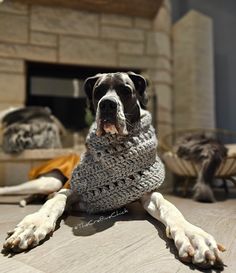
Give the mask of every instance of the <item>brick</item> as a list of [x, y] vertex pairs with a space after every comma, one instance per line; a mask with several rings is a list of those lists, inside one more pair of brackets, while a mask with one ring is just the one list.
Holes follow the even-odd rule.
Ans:
[[161, 56], [156, 57], [158, 58], [152, 58], [153, 62], [153, 66], [151, 67], [154, 67], [159, 70], [166, 70], [171, 72], [172, 70], [172, 68], [171, 61], [165, 57]]
[[134, 18], [134, 26], [137, 28], [139, 28], [147, 30], [152, 28], [152, 20], [144, 18], [139, 17], [135, 17], [137, 18]]
[[173, 128], [171, 124], [169, 124], [163, 123], [159, 121], [158, 123], [157, 121], [157, 131], [158, 137], [161, 143], [161, 139], [167, 135], [168, 135], [172, 132]]
[[86, 38], [80, 39], [80, 38], [65, 36], [61, 36], [60, 39], [59, 56], [60, 62], [73, 63], [89, 65], [96, 65], [105, 66], [103, 65], [112, 66], [116, 66], [116, 45], [114, 42], [103, 40], [98, 40]]
[[[3, 111], [4, 111], [10, 108], [15, 108], [22, 107], [24, 106], [23, 102], [0, 102], [0, 112]], [[0, 115], [1, 117], [1, 112]]]
[[12, 42], [25, 43], [28, 41], [28, 18], [25, 16], [21, 16], [13, 14], [4, 14], [4, 13], [0, 15], [0, 41]]
[[144, 56], [137, 56], [131, 55], [125, 54], [127, 55], [121, 54], [119, 57], [119, 66], [125, 68], [142, 69], [146, 69], [152, 67], [154, 68], [155, 66], [154, 62], [153, 64], [153, 59], [152, 57]]
[[53, 34], [44, 33], [38, 32], [31, 32], [30, 37], [30, 43], [36, 45], [48, 46], [55, 47], [57, 46], [57, 35]]
[[11, 74], [4, 73], [0, 73], [0, 101], [3, 102], [23, 102], [25, 99], [25, 77], [22, 73], [22, 75], [16, 74], [11, 73]]
[[151, 78], [152, 82], [157, 83], [163, 83], [163, 82], [167, 84], [172, 85], [173, 83], [173, 81], [171, 71], [166, 70], [162, 70], [161, 69], [157, 70], [152, 70], [149, 72], [150, 80]]
[[147, 54], [152, 55], [159, 55], [164, 56], [170, 59], [171, 59], [171, 48], [170, 37], [166, 33], [160, 32], [149, 32], [147, 35]]
[[28, 12], [28, 6], [25, 4], [23, 4], [18, 1], [9, 0], [5, 0], [4, 2], [0, 4], [0, 12], [4, 12], [18, 14], [26, 15]]
[[158, 105], [170, 110], [172, 109], [172, 97], [173, 99], [172, 93], [172, 89], [169, 85], [163, 84], [156, 84], [158, 85], [154, 85], [154, 89], [157, 96], [158, 101]]
[[135, 42], [137, 43], [131, 42], [120, 42], [118, 46], [118, 52], [121, 53], [125, 53], [133, 55], [133, 54], [136, 55], [142, 55], [144, 52], [144, 44], [142, 43]]
[[142, 30], [129, 28], [114, 27], [108, 26], [102, 26], [101, 31], [101, 33], [102, 37], [112, 39], [123, 40], [125, 40], [130, 41], [128, 40], [137, 41], [143, 41], [144, 39], [144, 33]]
[[131, 27], [132, 25], [132, 17], [125, 16], [112, 14], [102, 14], [101, 17], [101, 23], [104, 24], [120, 26], [127, 27]]
[[48, 48], [35, 46], [25, 45], [20, 45], [0, 43], [0, 56], [5, 57], [17, 58], [29, 60], [42, 61], [50, 61], [55, 62], [57, 58], [56, 50], [52, 48]]
[[164, 0], [163, 5], [168, 11], [170, 13], [172, 13], [172, 9], [171, 0]]
[[171, 65], [169, 60], [165, 58], [161, 57], [152, 57], [143, 55], [141, 56], [137, 56], [125, 54], [120, 54], [119, 57], [119, 66], [122, 67], [131, 68], [150, 69], [161, 69], [163, 68], [168, 70], [171, 71]]
[[158, 112], [157, 116], [159, 121], [163, 122], [161, 123], [172, 124], [173, 120], [172, 109], [168, 110], [163, 110], [163, 108], [161, 107], [157, 107]]
[[16, 72], [23, 73], [24, 71], [24, 64], [23, 60], [19, 60], [6, 58], [0, 58], [0, 71], [7, 72]]
[[153, 23], [153, 28], [155, 31], [159, 31], [168, 33], [169, 34], [171, 30], [172, 23], [171, 20], [171, 16], [167, 9], [165, 7], [161, 7], [158, 12], [157, 16], [154, 18]]
[[31, 25], [31, 29], [34, 30], [54, 33], [65, 34], [70, 34], [90, 36], [98, 36], [98, 15], [96, 14], [82, 11], [74, 10], [63, 8], [55, 8], [36, 6], [32, 6]]
[[[5, 163], [3, 164], [4, 168], [4, 174], [5, 186], [8, 186], [19, 185], [19, 181], [20, 182], [28, 181], [28, 174], [31, 168], [31, 166], [30, 162], [24, 161], [26, 162], [15, 162]], [[12, 171], [13, 170], [15, 171]]]

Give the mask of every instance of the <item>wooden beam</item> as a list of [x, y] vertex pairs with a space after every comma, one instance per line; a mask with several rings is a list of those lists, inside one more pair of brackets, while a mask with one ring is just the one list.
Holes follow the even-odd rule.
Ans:
[[133, 16], [137, 16], [149, 18], [153, 18], [157, 13], [163, 1], [164, 0], [49, 0], [51, 1], [45, 0], [20, 0], [20, 2], [26, 3], [31, 5], [35, 4], [40, 5], [63, 7], [75, 9], [84, 10], [101, 13], [109, 13], [126, 15]]

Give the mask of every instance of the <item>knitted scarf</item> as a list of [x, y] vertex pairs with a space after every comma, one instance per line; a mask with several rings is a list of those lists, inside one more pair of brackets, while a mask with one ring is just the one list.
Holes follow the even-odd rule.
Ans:
[[102, 212], [120, 208], [125, 205], [142, 197], [145, 193], [150, 192], [158, 188], [163, 182], [165, 175], [164, 167], [156, 153], [157, 141], [154, 128], [151, 124], [151, 114], [145, 110], [139, 122], [137, 122], [127, 136], [122, 136], [107, 134], [98, 137], [96, 134], [96, 126], [95, 122], [91, 127], [86, 142], [88, 150], [83, 156], [80, 163], [73, 171], [70, 183], [72, 190], [78, 192], [80, 201], [84, 206], [87, 212], [92, 213]]

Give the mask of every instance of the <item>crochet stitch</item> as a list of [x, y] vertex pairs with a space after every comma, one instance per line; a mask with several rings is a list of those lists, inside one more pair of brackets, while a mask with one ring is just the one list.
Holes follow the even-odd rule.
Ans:
[[92, 213], [102, 212], [120, 208], [125, 205], [142, 197], [145, 193], [150, 192], [158, 188], [163, 182], [165, 175], [164, 166], [156, 153], [157, 141], [154, 128], [151, 124], [151, 115], [148, 111], [144, 111], [144, 115], [141, 117], [140, 121], [135, 124], [127, 136], [123, 136], [107, 134], [99, 137], [96, 134], [96, 122], [91, 127], [86, 142], [88, 150], [84, 155], [80, 163], [73, 171], [70, 183], [72, 191], [77, 191], [79, 200], [84, 204], [87, 212]]

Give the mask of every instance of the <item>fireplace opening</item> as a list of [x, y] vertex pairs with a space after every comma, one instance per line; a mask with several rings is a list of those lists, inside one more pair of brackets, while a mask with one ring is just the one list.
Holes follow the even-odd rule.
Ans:
[[[79, 131], [88, 127], [86, 120], [86, 111], [87, 107], [86, 102], [86, 98], [83, 89], [83, 84], [85, 79], [98, 73], [103, 73], [121, 71], [130, 71], [130, 69], [120, 69], [96, 67], [92, 67], [69, 65], [53, 64], [33, 62], [27, 62], [26, 66], [27, 70], [27, 87], [26, 106], [46, 106], [50, 108], [52, 112], [62, 123], [66, 128], [72, 131]], [[132, 70], [137, 73], [141, 72], [138, 70]]]

